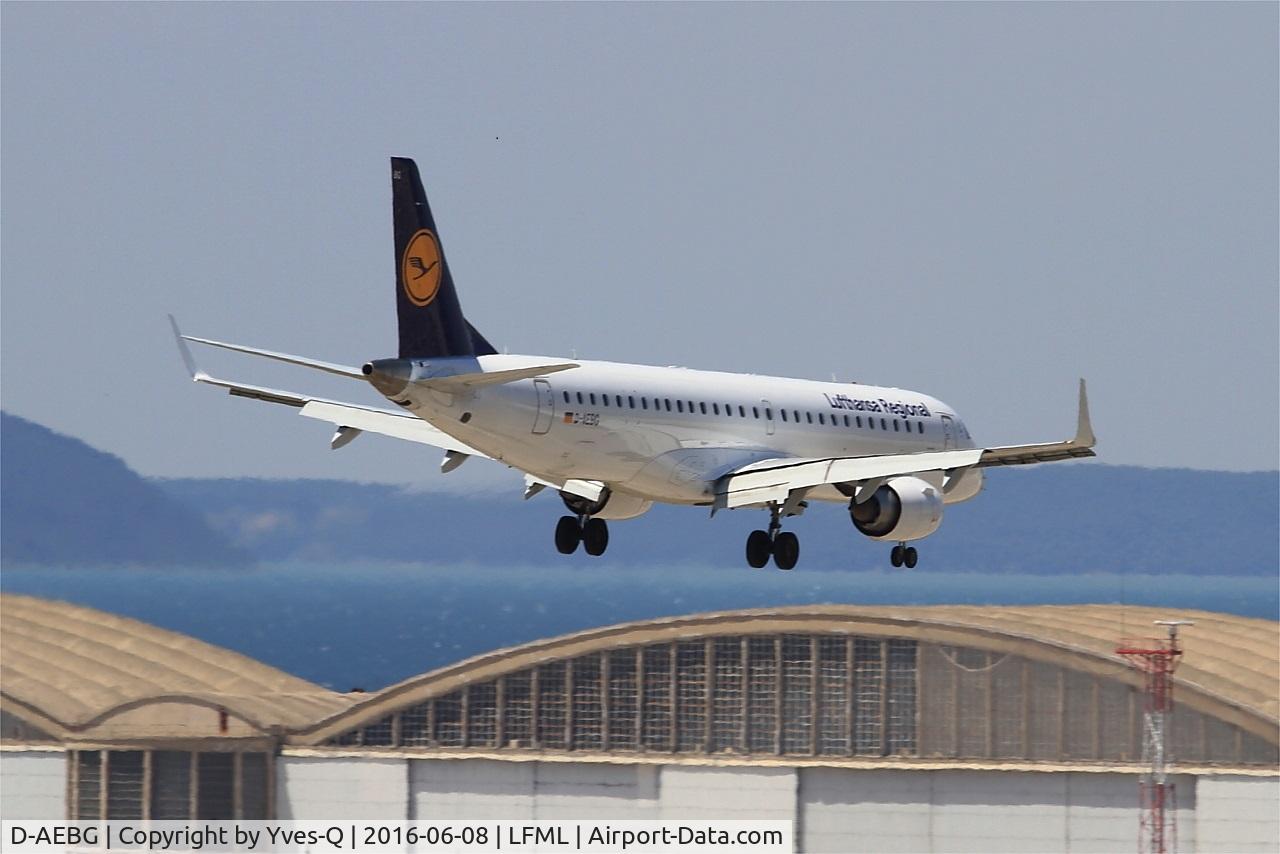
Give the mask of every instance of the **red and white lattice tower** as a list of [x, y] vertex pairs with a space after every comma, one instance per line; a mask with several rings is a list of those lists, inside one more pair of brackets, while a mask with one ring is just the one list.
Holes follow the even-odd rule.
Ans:
[[1173, 708], [1173, 674], [1183, 653], [1178, 640], [1178, 627], [1193, 624], [1189, 621], [1155, 621], [1155, 625], [1164, 626], [1168, 631], [1165, 639], [1123, 640], [1116, 652], [1145, 674], [1145, 703], [1143, 725], [1143, 761], [1150, 767], [1140, 778], [1140, 835], [1138, 851], [1142, 854], [1170, 854], [1177, 851], [1175, 785], [1167, 780], [1167, 768], [1171, 761], [1170, 745]]

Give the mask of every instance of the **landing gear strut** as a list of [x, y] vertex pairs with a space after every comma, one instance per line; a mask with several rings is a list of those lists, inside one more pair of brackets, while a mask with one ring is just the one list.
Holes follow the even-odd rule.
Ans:
[[908, 569], [913, 568], [917, 565], [918, 555], [916, 548], [908, 546], [904, 542], [894, 546], [891, 552], [891, 563], [895, 568], [900, 567], [905, 565]]
[[571, 516], [567, 515], [560, 518], [555, 529], [555, 544], [558, 551], [563, 554], [573, 554], [581, 543], [588, 555], [599, 556], [605, 552], [609, 539], [607, 523], [602, 519], [584, 516]]
[[798, 561], [800, 547], [797, 536], [793, 533], [781, 531], [781, 513], [779, 505], [775, 503], [769, 506], [771, 516], [767, 531], [755, 530], [749, 535], [746, 545], [746, 555], [748, 564], [754, 568], [763, 568], [771, 555], [778, 570], [792, 570]]

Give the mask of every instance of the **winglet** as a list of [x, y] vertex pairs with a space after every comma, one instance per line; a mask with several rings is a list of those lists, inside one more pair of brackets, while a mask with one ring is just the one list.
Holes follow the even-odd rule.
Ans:
[[1093, 447], [1096, 443], [1096, 438], [1092, 428], [1088, 404], [1085, 378], [1080, 378], [1079, 383], [1078, 418], [1077, 432], [1072, 444], [1088, 448]]
[[179, 351], [187, 370], [193, 380], [197, 379], [198, 369], [194, 358], [181, 333], [175, 318], [171, 313], [168, 316], [175, 338]]

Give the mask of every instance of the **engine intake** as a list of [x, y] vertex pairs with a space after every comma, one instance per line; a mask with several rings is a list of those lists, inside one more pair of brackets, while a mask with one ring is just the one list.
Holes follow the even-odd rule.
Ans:
[[849, 510], [852, 522], [859, 532], [873, 539], [899, 542], [924, 538], [933, 533], [941, 524], [943, 500], [940, 490], [920, 478], [907, 476], [892, 479], [878, 488], [872, 496], [860, 504], [851, 501]]

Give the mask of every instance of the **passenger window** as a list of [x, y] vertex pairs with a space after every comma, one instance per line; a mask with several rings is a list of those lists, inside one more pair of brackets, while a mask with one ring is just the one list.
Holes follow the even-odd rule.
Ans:
[[860, 416], [855, 416], [855, 423], [857, 428], [861, 429], [863, 426], [861, 417]]
[[767, 419], [772, 420], [773, 418], [773, 413], [771, 408], [766, 408], [765, 411]]
[[806, 417], [807, 423], [812, 424], [813, 422], [812, 412], [806, 412]]
[[671, 403], [670, 399], [664, 399], [665, 409], [667, 412], [671, 412]]
[[607, 394], [601, 395], [603, 406], [608, 407], [609, 405], [609, 398]]
[[567, 390], [563, 392], [563, 398], [565, 403], [570, 403], [570, 395]]
[[759, 411], [758, 407], [752, 407], [753, 417], [757, 419], [759, 418]]
[[894, 419], [893, 422], [893, 428], [895, 432], [899, 432], [899, 423], [898, 419]]
[[882, 418], [880, 420], [880, 430], [888, 430], [886, 419]]
[[577, 401], [580, 405], [584, 403], [583, 393], [577, 391], [576, 395]]
[[699, 406], [701, 414], [706, 415], [707, 413], [707, 408], [705, 402], [699, 402]]
[[825, 425], [825, 413], [819, 413], [818, 418], [820, 425]]
[[784, 423], [788, 421], [787, 413], [785, 409], [780, 410], [781, 419]]
[[875, 418], [868, 418], [868, 429], [875, 429]]
[[713, 410], [713, 414], [718, 416], [720, 413], [719, 403], [713, 402], [712, 406]]
[[682, 412], [684, 411], [683, 406], [683, 402], [679, 400], [676, 401], [677, 411]]
[[793, 418], [796, 423], [800, 423], [800, 415], [798, 411], [793, 410]]
[[628, 396], [627, 401], [628, 399], [628, 408], [635, 409], [635, 400], [634, 396]]
[[643, 410], [648, 410], [648, 402], [647, 397], [641, 396], [641, 405]]
[[923, 434], [924, 430], [924, 426], [923, 422], [917, 422], [917, 433]]
[[615, 395], [615, 399], [616, 405], [619, 409], [623, 406], [622, 401], [622, 395]]
[[843, 422], [845, 427], [848, 428], [851, 426], [850, 419], [848, 415], [843, 415]]
[[589, 393], [589, 397], [591, 405], [596, 405], [596, 395], [593, 393]]

